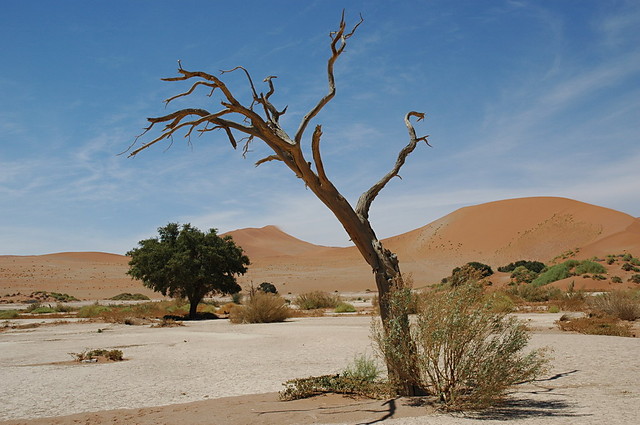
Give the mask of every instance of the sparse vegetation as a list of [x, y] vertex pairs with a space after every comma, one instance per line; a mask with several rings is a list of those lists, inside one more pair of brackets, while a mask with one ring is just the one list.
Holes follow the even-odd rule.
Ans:
[[569, 331], [593, 335], [603, 335], [629, 337], [634, 336], [630, 326], [628, 322], [622, 322], [618, 319], [612, 316], [604, 315], [591, 315], [586, 317], [574, 318], [562, 317], [556, 322], [559, 328], [564, 331]]
[[633, 274], [628, 280], [628, 281], [633, 283], [640, 284], [640, 274]]
[[292, 313], [284, 299], [278, 295], [270, 293], [265, 293], [261, 291], [256, 291], [249, 296], [245, 304], [234, 306], [230, 311], [229, 318], [232, 323], [263, 323], [282, 322], [291, 317]]
[[104, 358], [110, 361], [121, 361], [124, 359], [122, 351], [117, 349], [108, 350], [104, 349], [96, 349], [92, 350], [86, 350], [80, 353], [69, 353], [77, 362], [90, 361], [96, 359], [100, 357]]
[[351, 304], [346, 302], [340, 302], [335, 308], [334, 312], [339, 313], [356, 312], [356, 308]]
[[314, 291], [312, 292], [304, 293], [297, 296], [293, 301], [300, 309], [305, 310], [328, 308], [336, 308], [341, 301], [340, 296], [338, 295], [320, 291]]
[[634, 321], [640, 318], [640, 292], [624, 291], [614, 291], [596, 296], [589, 299], [589, 304], [594, 311], [601, 312], [619, 319], [629, 321]]
[[0, 310], [0, 319], [3, 320], [15, 319], [15, 318], [19, 317], [19, 311], [15, 310]]
[[389, 386], [383, 382], [371, 382], [364, 380], [349, 377], [336, 374], [290, 380], [284, 383], [285, 389], [279, 393], [280, 400], [288, 401], [306, 398], [325, 393], [332, 393], [354, 395], [378, 399], [387, 397], [391, 394]]
[[441, 283], [449, 285], [453, 287], [461, 285], [471, 281], [487, 283], [483, 280], [494, 273], [491, 267], [485, 264], [477, 262], [470, 262], [462, 266], [454, 268], [450, 276], [442, 279]]
[[108, 299], [118, 301], [143, 300], [149, 300], [151, 299], [147, 296], [143, 294], [139, 293], [121, 293], [117, 295], [110, 298]]

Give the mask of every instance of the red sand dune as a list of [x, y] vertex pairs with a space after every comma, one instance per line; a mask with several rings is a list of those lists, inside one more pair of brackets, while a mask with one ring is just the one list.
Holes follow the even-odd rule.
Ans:
[[[537, 197], [506, 200], [462, 208], [421, 228], [384, 240], [385, 246], [398, 254], [403, 272], [412, 275], [415, 288], [437, 282], [455, 267], [470, 261], [479, 261], [496, 267], [521, 259], [547, 262], [561, 253], [579, 248], [577, 259], [629, 252], [640, 256], [640, 219], [617, 211], [563, 198]], [[250, 257], [252, 264], [248, 273], [239, 280], [243, 287], [267, 281], [274, 283], [282, 293], [297, 293], [316, 289], [345, 292], [375, 290], [371, 272], [355, 248], [333, 248], [314, 245], [295, 238], [271, 225], [260, 229], [252, 228], [228, 232]], [[38, 290], [62, 292], [89, 299], [112, 296], [121, 292], [141, 292], [149, 295], [153, 294], [125, 275], [128, 258], [119, 255], [99, 253], [62, 253], [40, 256], [0, 256], [0, 295], [19, 291], [23, 293]], [[589, 279], [579, 281], [581, 285], [590, 286]], [[594, 288], [600, 288], [604, 283], [593, 281]]]

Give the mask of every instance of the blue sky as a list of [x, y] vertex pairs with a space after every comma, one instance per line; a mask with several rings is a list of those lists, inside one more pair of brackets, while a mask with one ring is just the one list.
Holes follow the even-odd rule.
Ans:
[[[325, 92], [329, 31], [336, 29], [343, 7], [349, 23], [356, 23], [360, 12], [365, 19], [336, 66], [337, 96], [313, 122], [323, 124], [323, 153], [328, 175], [352, 202], [389, 170], [408, 138], [402, 117], [410, 110], [427, 112], [427, 119], [415, 127], [420, 135], [429, 133], [432, 149], [422, 144], [409, 159], [399, 179], [394, 179], [372, 205], [371, 220], [380, 238], [412, 230], [464, 206], [508, 198], [532, 196], [564, 196], [640, 216], [640, 5], [637, 1], [331, 1], [85, 1], [6, 1], [0, 20], [0, 254], [30, 255], [64, 251], [103, 251], [123, 254], [171, 220], [223, 231], [274, 224], [296, 237], [318, 244], [345, 246], [349, 241], [339, 224], [288, 169], [274, 161], [255, 168], [252, 163], [269, 153], [257, 141], [247, 159], [231, 148], [223, 133], [211, 133], [188, 143], [179, 136], [170, 148], [160, 144], [132, 159], [121, 154], [146, 124], [145, 117], [165, 114], [163, 100], [186, 89], [184, 85], [159, 81], [176, 74], [178, 58], [186, 69], [212, 72], [244, 65], [258, 82], [268, 75], [278, 75], [273, 103], [290, 108], [281, 121], [291, 135], [301, 119]], [[177, 102], [175, 106], [200, 105], [215, 109], [219, 99], [199, 96], [190, 102]], [[233, 74], [226, 80], [239, 97], [246, 99], [247, 87]]]

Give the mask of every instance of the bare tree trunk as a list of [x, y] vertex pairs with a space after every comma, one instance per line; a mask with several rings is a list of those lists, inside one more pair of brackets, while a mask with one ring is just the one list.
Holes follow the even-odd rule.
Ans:
[[380, 312], [384, 330], [400, 348], [406, 352], [408, 358], [402, 361], [392, 358], [386, 358], [389, 375], [400, 395], [413, 395], [419, 383], [415, 371], [415, 358], [407, 310], [394, 306], [394, 295], [400, 291], [406, 291], [396, 256], [382, 246], [369, 222], [369, 210], [372, 202], [391, 179], [397, 176], [407, 157], [422, 140], [428, 144], [427, 136], [417, 137], [411, 121], [412, 117], [420, 121], [425, 114], [413, 111], [405, 114], [405, 124], [409, 133], [409, 142], [399, 153], [394, 167], [368, 190], [361, 195], [355, 208], [343, 197], [326, 175], [320, 151], [321, 126], [317, 124], [311, 137], [312, 162], [307, 160], [301, 146], [305, 132], [310, 123], [335, 95], [334, 64], [345, 48], [348, 40], [363, 21], [362, 18], [348, 33], [343, 13], [338, 30], [330, 33], [331, 55], [327, 62], [328, 92], [303, 118], [293, 138], [280, 126], [279, 119], [288, 109], [278, 110], [269, 100], [275, 91], [272, 75], [263, 80], [269, 87], [268, 93], [258, 93], [249, 72], [241, 66], [221, 73], [244, 72], [253, 95], [248, 107], [237, 100], [231, 91], [219, 77], [203, 72], [194, 72], [183, 69], [179, 61], [178, 77], [163, 79], [167, 81], [179, 81], [196, 80], [188, 90], [165, 100], [167, 104], [176, 99], [190, 95], [197, 89], [204, 86], [209, 92], [209, 97], [218, 89], [224, 99], [219, 110], [214, 112], [198, 108], [182, 109], [161, 117], [148, 118], [150, 124], [134, 143], [157, 124], [165, 124], [159, 136], [137, 148], [129, 156], [134, 156], [141, 151], [164, 139], [172, 139], [176, 132], [183, 130], [187, 138], [195, 131], [201, 134], [216, 130], [223, 130], [232, 146], [236, 148], [238, 144], [235, 134], [243, 134], [244, 154], [248, 153], [250, 143], [255, 139], [261, 140], [273, 150], [273, 154], [257, 161], [256, 166], [271, 161], [282, 161], [334, 213], [373, 272], [379, 296]]

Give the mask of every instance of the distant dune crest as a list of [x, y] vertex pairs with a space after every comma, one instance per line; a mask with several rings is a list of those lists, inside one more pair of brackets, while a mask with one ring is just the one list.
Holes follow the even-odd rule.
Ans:
[[[455, 267], [470, 261], [480, 261], [496, 267], [521, 259], [547, 262], [561, 253], [579, 248], [578, 259], [628, 252], [640, 255], [640, 219], [617, 211], [565, 198], [549, 197], [536, 197], [505, 200], [462, 208], [420, 228], [383, 240], [385, 246], [398, 254], [403, 273], [412, 275], [416, 286], [437, 282]], [[295, 238], [272, 225], [260, 228], [248, 228], [228, 232], [250, 257], [252, 263], [249, 272], [239, 281], [244, 287], [266, 281], [272, 282], [283, 292], [298, 292], [317, 289], [332, 291], [358, 291], [375, 289], [371, 274], [355, 247], [341, 248], [320, 246]], [[28, 257], [12, 256], [0, 257], [0, 279], [9, 290], [65, 290], [77, 296], [98, 298], [103, 292], [109, 296], [142, 288], [125, 275], [128, 259], [120, 254], [88, 253], [62, 253]]]

